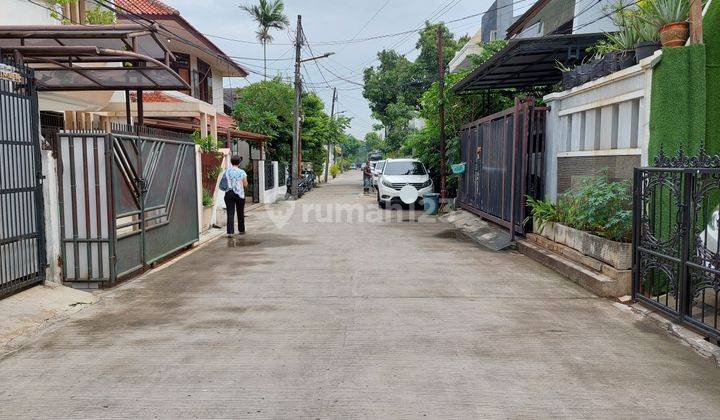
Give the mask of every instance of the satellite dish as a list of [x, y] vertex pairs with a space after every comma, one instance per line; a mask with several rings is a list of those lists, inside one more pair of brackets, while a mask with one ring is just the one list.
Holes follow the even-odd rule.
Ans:
[[407, 183], [400, 191], [400, 197], [404, 204], [411, 204], [415, 202], [418, 198], [419, 194], [417, 189], [411, 185]]

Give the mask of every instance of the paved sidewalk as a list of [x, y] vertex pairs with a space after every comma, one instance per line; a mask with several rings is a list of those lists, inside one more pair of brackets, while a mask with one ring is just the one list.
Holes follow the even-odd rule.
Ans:
[[312, 192], [296, 203], [286, 203], [249, 213], [249, 233], [233, 242], [220, 237], [170, 266], [123, 285], [68, 320], [48, 328], [19, 351], [0, 357], [0, 418], [32, 417], [291, 418], [347, 418], [610, 417], [716, 418], [720, 412], [720, 368], [636, 316], [594, 296], [546, 268], [515, 252], [493, 253], [456, 238], [447, 225], [417, 222], [408, 211], [379, 211], [372, 198], [361, 195], [360, 172], [355, 170]]

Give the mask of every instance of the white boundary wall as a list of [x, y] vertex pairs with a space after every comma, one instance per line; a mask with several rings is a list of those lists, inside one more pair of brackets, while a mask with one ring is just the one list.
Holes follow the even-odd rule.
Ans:
[[264, 169], [265, 161], [261, 160], [258, 163], [259, 191], [259, 203], [274, 203], [284, 198], [286, 191], [286, 186], [279, 186], [279, 165], [277, 161], [272, 161], [274, 176], [274, 188], [265, 191], [265, 173]]
[[566, 91], [546, 95], [544, 99], [550, 109], [547, 117], [545, 163], [545, 198], [555, 202], [558, 195], [558, 159], [565, 157], [632, 156], [640, 156], [640, 165], [647, 165], [648, 159], [647, 153], [649, 136], [650, 100], [652, 81], [652, 70], [662, 54], [658, 51], [655, 55], [642, 60], [639, 64]]

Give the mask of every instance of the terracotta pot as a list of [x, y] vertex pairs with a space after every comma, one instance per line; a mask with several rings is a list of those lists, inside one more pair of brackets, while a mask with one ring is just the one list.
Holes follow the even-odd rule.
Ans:
[[663, 46], [672, 48], [684, 46], [689, 36], [689, 26], [688, 22], [677, 22], [664, 25], [659, 28], [660, 39]]

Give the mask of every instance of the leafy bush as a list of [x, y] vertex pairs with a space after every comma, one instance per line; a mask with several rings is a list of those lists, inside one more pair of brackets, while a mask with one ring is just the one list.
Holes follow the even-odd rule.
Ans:
[[329, 171], [330, 174], [333, 179], [337, 177], [337, 176], [340, 172], [340, 168], [337, 163], [336, 163], [332, 165]]
[[202, 205], [205, 207], [212, 206], [213, 204], [213, 196], [207, 190], [203, 189], [202, 200]]
[[[547, 201], [539, 200], [528, 196], [526, 202], [530, 209], [531, 216], [540, 227], [549, 222], [559, 222], [557, 204]], [[523, 222], [526, 223], [530, 220], [530, 216]]]
[[577, 229], [584, 230], [615, 241], [629, 241], [632, 228], [632, 202], [630, 181], [614, 182], [609, 182], [605, 170], [600, 175], [583, 179], [580, 186], [575, 190], [566, 194], [571, 201], [573, 211], [569, 218], [571, 226]]
[[203, 152], [215, 152], [219, 150], [218, 144], [216, 140], [212, 135], [208, 135], [204, 137], [202, 137], [199, 131], [195, 131], [191, 136], [195, 144], [199, 145]]
[[557, 204], [540, 200], [528, 198], [527, 202], [532, 216], [541, 225], [548, 222], [558, 222], [576, 229], [586, 231], [611, 240], [625, 242], [630, 240], [632, 228], [632, 199], [629, 181], [617, 182], [610, 182], [605, 171], [597, 176], [584, 178], [578, 187], [562, 195], [558, 200]]

